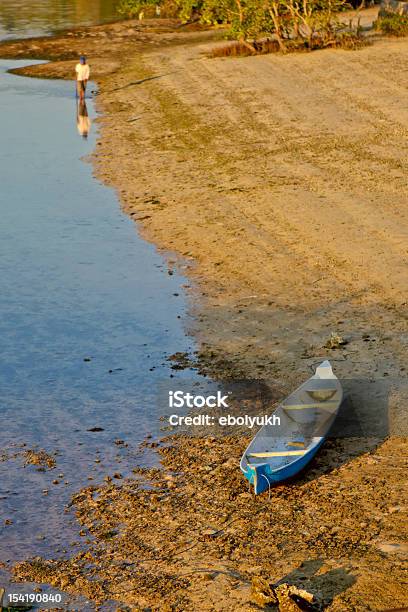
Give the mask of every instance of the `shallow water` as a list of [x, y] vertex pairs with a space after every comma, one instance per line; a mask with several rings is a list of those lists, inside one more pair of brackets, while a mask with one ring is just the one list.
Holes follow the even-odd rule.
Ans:
[[[157, 399], [157, 389], [193, 374], [171, 371], [165, 357], [171, 353], [192, 349], [181, 324], [186, 309], [182, 286], [184, 279], [176, 273], [169, 275], [163, 259], [153, 247], [139, 238], [133, 222], [121, 213], [115, 193], [92, 178], [92, 166], [80, 159], [94, 149], [96, 126], [93, 122], [88, 140], [78, 134], [73, 82], [31, 79], [5, 73], [6, 68], [21, 66], [24, 62], [0, 61], [0, 112], [3, 118], [0, 148], [0, 280], [0, 359], [0, 448], [11, 454], [36, 446], [56, 454], [57, 468], [43, 472], [33, 465], [25, 466], [21, 456], [0, 463], [0, 492], [1, 520], [12, 519], [12, 524], [2, 527], [0, 561], [10, 562], [32, 555], [61, 553], [79, 529], [74, 527], [74, 518], [63, 514], [64, 506], [81, 486], [98, 482], [107, 473], [119, 472], [125, 477], [140, 459], [137, 446], [147, 433], [157, 434], [162, 424], [159, 419], [167, 407]], [[96, 118], [92, 100], [86, 101], [91, 122]], [[114, 443], [122, 438], [129, 446]], [[104, 431], [88, 431], [96, 426]]]
[[119, 18], [116, 8], [119, 0], [0, 0], [0, 39], [46, 35], [62, 28], [84, 25], [90, 25], [115, 20]]

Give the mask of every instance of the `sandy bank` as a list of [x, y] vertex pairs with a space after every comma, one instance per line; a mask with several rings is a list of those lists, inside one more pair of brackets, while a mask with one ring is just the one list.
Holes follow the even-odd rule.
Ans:
[[[194, 33], [189, 44], [173, 35], [172, 44], [127, 58], [121, 70], [101, 83], [102, 138], [95, 156], [97, 175], [116, 188], [126, 211], [139, 223], [145, 237], [181, 257], [180, 264], [195, 282], [196, 316], [192, 331], [202, 343], [204, 360], [210, 351], [213, 360], [229, 360], [240, 375], [273, 378], [278, 388], [288, 389], [310, 373], [311, 367], [323, 357], [332, 358], [339, 376], [346, 378], [399, 378], [394, 387], [391, 415], [395, 432], [404, 424], [403, 391], [406, 379], [407, 259], [407, 114], [404, 103], [407, 80], [403, 60], [408, 44], [405, 40], [377, 40], [373, 45], [356, 52], [332, 51], [287, 56], [277, 55], [230, 60], [207, 58], [214, 41], [194, 40]], [[350, 341], [342, 351], [323, 348], [331, 332], [338, 332]]]

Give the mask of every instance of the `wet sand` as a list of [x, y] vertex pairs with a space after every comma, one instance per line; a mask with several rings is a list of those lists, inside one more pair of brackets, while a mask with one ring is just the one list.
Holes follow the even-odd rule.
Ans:
[[[395, 438], [376, 448], [372, 441], [347, 440], [328, 443], [303, 477], [287, 485], [273, 488], [270, 493], [254, 498], [236, 466], [247, 440], [242, 438], [187, 438], [176, 436], [163, 442], [159, 449], [164, 469], [135, 470], [137, 479], [120, 484], [86, 488], [73, 498], [81, 536], [91, 542], [85, 549], [66, 560], [35, 560], [16, 565], [15, 578], [47, 583], [72, 593], [80, 593], [99, 602], [115, 599], [137, 610], [258, 610], [273, 602], [273, 588], [283, 583], [299, 587], [314, 595], [315, 610], [383, 610], [407, 605], [404, 575], [408, 551], [402, 543], [405, 526], [402, 502], [405, 472], [396, 453], [406, 453], [406, 442]], [[302, 610], [291, 601], [280, 601], [279, 610]]]
[[[329, 442], [303, 477], [254, 500], [237, 466], [246, 440], [241, 436], [203, 439], [179, 436], [159, 447], [164, 469], [136, 472], [143, 479], [83, 490], [74, 499], [79, 526], [92, 534], [91, 544], [69, 560], [24, 563], [16, 568], [16, 578], [46, 582], [99, 601], [115, 599], [135, 609], [174, 610], [248, 610], [274, 604], [273, 584], [283, 582], [301, 587], [315, 595], [317, 610], [384, 610], [408, 605], [403, 575], [406, 499], [403, 488], [406, 471], [407, 330], [407, 124], [405, 59], [408, 41], [376, 38], [372, 45], [358, 51], [327, 51], [296, 55], [274, 55], [241, 59], [208, 59], [208, 52], [220, 41], [220, 32], [172, 31], [167, 21], [152, 25], [133, 22], [77, 30], [59, 38], [8, 43], [0, 46], [0, 56], [50, 58], [58, 62], [23, 70], [33, 76], [69, 77], [77, 52], [87, 52], [100, 88], [101, 138], [94, 156], [96, 176], [117, 189], [123, 206], [147, 238], [168, 253], [169, 267], [179, 266], [192, 278], [190, 331], [200, 342], [198, 364], [215, 378], [268, 379], [278, 399], [310, 375], [313, 366], [325, 357], [332, 361], [338, 376], [348, 381], [352, 402], [363, 428], [360, 436]], [[387, 384], [388, 403], [376, 403], [369, 386]], [[347, 339], [347, 345], [332, 349], [325, 347], [332, 331]], [[297, 609], [294, 600], [282, 601], [279, 609]], [[145, 477], [153, 483], [151, 490], [142, 486]]]

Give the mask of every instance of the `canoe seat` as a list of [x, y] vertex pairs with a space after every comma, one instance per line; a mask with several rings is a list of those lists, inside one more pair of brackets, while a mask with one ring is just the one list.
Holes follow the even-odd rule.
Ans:
[[287, 451], [278, 451], [262, 452], [258, 452], [248, 453], [246, 457], [253, 458], [267, 458], [274, 457], [297, 456], [301, 456], [305, 454], [308, 450], [289, 450]]
[[337, 387], [328, 387], [324, 386], [318, 387], [319, 386], [315, 387], [308, 387], [305, 389], [307, 393], [333, 392], [335, 392], [338, 390]]
[[296, 410], [311, 409], [331, 407], [336, 407], [339, 402], [337, 401], [324, 401], [322, 402], [307, 403], [297, 404], [283, 404], [282, 407], [285, 411], [288, 410]]

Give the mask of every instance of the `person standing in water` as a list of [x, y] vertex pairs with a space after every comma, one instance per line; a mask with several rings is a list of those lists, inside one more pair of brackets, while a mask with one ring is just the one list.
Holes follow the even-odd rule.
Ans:
[[90, 69], [85, 56], [81, 54], [80, 60], [75, 69], [76, 73], [77, 89], [77, 94], [81, 102], [85, 99], [86, 88], [87, 82], [89, 79]]

